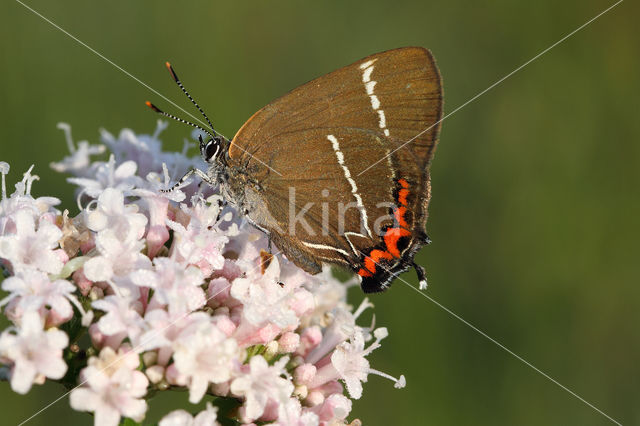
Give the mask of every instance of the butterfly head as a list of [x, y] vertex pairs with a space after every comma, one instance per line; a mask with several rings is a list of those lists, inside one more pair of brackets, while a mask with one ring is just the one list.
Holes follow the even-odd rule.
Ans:
[[199, 144], [200, 152], [202, 157], [208, 164], [212, 164], [216, 162], [222, 150], [222, 148], [226, 140], [222, 137], [218, 135], [212, 136], [206, 140], [206, 142], [200, 134], [199, 139]]
[[[202, 127], [199, 125], [176, 116], [161, 110], [150, 102], [146, 102], [147, 106], [156, 112], [166, 117], [191, 126], [203, 132], [199, 136], [199, 147], [202, 158], [210, 165], [218, 162], [221, 153], [229, 146], [230, 142], [223, 136], [216, 132], [209, 118], [198, 104], [188, 92], [181, 81], [178, 77], [175, 71], [168, 61], [165, 65], [169, 71], [171, 76], [182, 91], [199, 111], [205, 119], [208, 126]], [[203, 138], [202, 134], [206, 135], [206, 140]]]

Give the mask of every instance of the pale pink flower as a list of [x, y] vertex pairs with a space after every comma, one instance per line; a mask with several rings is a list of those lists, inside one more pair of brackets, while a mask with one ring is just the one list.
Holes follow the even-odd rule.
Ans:
[[206, 409], [194, 416], [185, 410], [176, 410], [171, 412], [163, 417], [158, 424], [160, 426], [218, 426], [217, 417], [217, 407], [213, 407], [211, 403], [207, 402]]
[[224, 309], [221, 309], [212, 316], [211, 319], [218, 329], [219, 329], [229, 337], [233, 335], [237, 328], [236, 324], [232, 320], [229, 316], [228, 312], [224, 312]]
[[58, 274], [62, 268], [63, 264], [60, 258], [54, 251], [58, 246], [58, 242], [62, 235], [62, 231], [56, 226], [44, 220], [37, 223], [31, 211], [20, 209], [12, 215], [16, 230], [14, 234], [0, 236], [0, 257], [8, 260], [11, 263], [14, 273], [25, 269], [34, 268], [50, 274]]
[[148, 248], [148, 256], [153, 259], [158, 252], [169, 239], [170, 237], [166, 224], [168, 218], [169, 200], [165, 194], [157, 194], [151, 191], [141, 189], [134, 191], [135, 195], [141, 197], [140, 205], [143, 205], [149, 218], [149, 228], [145, 236]]
[[136, 204], [131, 204], [125, 205], [124, 194], [120, 190], [113, 188], [107, 188], [98, 196], [96, 208], [87, 212], [86, 223], [87, 227], [95, 232], [99, 232], [108, 229], [121, 238], [129, 238], [140, 239], [144, 234], [146, 225], [148, 220], [144, 215], [137, 212], [138, 208]]
[[359, 307], [353, 313], [342, 304], [337, 305], [332, 311], [325, 312], [325, 316], [329, 319], [330, 323], [328, 325], [326, 319], [321, 322], [326, 327], [322, 339], [314, 349], [306, 355], [305, 361], [311, 363], [315, 363], [321, 359], [335, 348], [339, 344], [344, 341], [353, 334], [357, 327], [355, 323], [358, 317], [369, 307], [373, 307], [368, 298], [364, 298]]
[[281, 334], [282, 330], [281, 328], [271, 323], [268, 323], [262, 326], [258, 327], [253, 326], [245, 321], [241, 321], [234, 334], [234, 337], [242, 347], [246, 347], [260, 344], [265, 345], [276, 339], [277, 336]]
[[74, 271], [71, 277], [73, 281], [80, 291], [83, 296], [87, 296], [94, 286], [93, 285], [94, 283], [86, 277], [82, 268]]
[[173, 357], [175, 367], [179, 373], [187, 377], [189, 390], [189, 401], [194, 404], [201, 400], [208, 387], [209, 383], [221, 383], [230, 380], [232, 376], [232, 372], [236, 365], [242, 361], [243, 353], [238, 347], [236, 340], [229, 338], [208, 320], [201, 320], [188, 326], [174, 343], [174, 353]]
[[[235, 219], [238, 226], [238, 233], [232, 237], [224, 248], [233, 254], [233, 263], [234, 267], [238, 268], [245, 272], [251, 272], [255, 273], [258, 259], [260, 259], [260, 251], [268, 249], [267, 242], [264, 237], [264, 234], [256, 229], [252, 228], [244, 218], [239, 217]], [[232, 279], [235, 277], [228, 277], [227, 278]]]
[[15, 392], [23, 394], [27, 393], [39, 375], [53, 379], [61, 379], [67, 371], [67, 364], [62, 360], [63, 349], [68, 345], [68, 337], [64, 332], [56, 329], [43, 330], [43, 320], [37, 312], [29, 311], [22, 316], [19, 327], [5, 330], [0, 337], [0, 357], [11, 361], [12, 365], [10, 375], [11, 387]]
[[129, 282], [128, 275], [131, 271], [146, 269], [150, 269], [151, 265], [150, 259], [140, 252], [144, 247], [144, 241], [117, 235], [111, 230], [107, 229], [97, 234], [96, 239], [96, 248], [99, 255], [91, 258], [84, 265], [84, 275], [92, 281], [100, 281], [119, 280], [118, 283], [122, 290], [121, 294], [126, 297], [137, 297], [138, 295], [136, 286]]
[[[280, 259], [280, 277], [282, 282], [286, 283], [287, 286], [294, 288], [302, 287], [308, 290], [312, 288], [312, 283], [317, 282], [321, 282], [325, 284], [331, 281], [337, 281], [333, 276], [329, 277], [329, 280], [319, 281], [317, 277], [306, 272], [297, 266], [285, 257], [283, 255]], [[332, 271], [330, 266], [323, 267], [323, 271]], [[324, 277], [324, 273], [319, 274]], [[343, 284], [338, 282], [340, 286]], [[260, 239], [264, 241], [264, 238]]]
[[165, 369], [165, 377], [168, 383], [175, 386], [186, 387], [189, 383], [189, 377], [179, 372], [174, 363], [170, 365]]
[[204, 278], [200, 269], [194, 266], [182, 266], [170, 258], [158, 257], [153, 260], [153, 270], [140, 270], [132, 272], [131, 277], [132, 282], [139, 286], [153, 288], [154, 292], [150, 305], [154, 308], [160, 306], [167, 306], [170, 313], [187, 313], [202, 307], [205, 303], [205, 291], [200, 287], [203, 283]]
[[99, 331], [106, 336], [117, 336], [121, 338], [128, 336], [133, 340], [141, 333], [144, 325], [144, 321], [140, 314], [142, 308], [140, 303], [127, 298], [114, 295], [110, 295], [102, 299], [94, 301], [91, 305], [95, 308], [106, 312], [97, 323]]
[[[186, 226], [176, 221], [167, 220], [167, 224], [174, 232], [174, 241], [171, 251], [171, 256], [182, 264], [190, 264], [199, 266], [205, 276], [209, 276], [214, 270], [222, 269], [225, 262], [223, 251], [226, 244], [229, 240], [229, 236], [237, 234], [237, 227], [234, 223], [224, 231], [219, 228], [221, 210], [218, 203], [220, 199], [218, 196], [212, 196], [207, 201], [194, 196], [192, 200], [192, 206], [188, 208], [184, 205], [181, 206], [182, 212], [188, 216], [189, 220]], [[223, 222], [227, 222], [232, 218], [226, 216], [221, 218]]]
[[[175, 180], [169, 176], [169, 171], [166, 164], [162, 163], [162, 175], [155, 172], [148, 173], [146, 177], [146, 184], [145, 188], [137, 188], [132, 191], [132, 194], [140, 197], [145, 198], [151, 195], [177, 203], [181, 203], [187, 198], [187, 194], [184, 192], [189, 190], [183, 186], [176, 188], [169, 192], [160, 192], [173, 187]], [[195, 191], [191, 189], [190, 194], [194, 193]], [[193, 185], [187, 185], [188, 187]]]
[[186, 327], [195, 322], [209, 320], [208, 315], [202, 312], [195, 312], [185, 316], [183, 313], [171, 314], [163, 309], [149, 310], [145, 313], [143, 331], [138, 337], [132, 340], [136, 347], [143, 351], [158, 349], [157, 363], [161, 365], [166, 365], [173, 354], [173, 344], [179, 338], [180, 334]]
[[66, 157], [60, 162], [53, 162], [49, 164], [51, 168], [58, 172], [65, 172], [80, 176], [86, 175], [90, 170], [91, 161], [90, 156], [105, 153], [105, 146], [101, 145], [91, 145], [86, 141], [79, 141], [77, 148], [72, 140], [70, 124], [64, 123], [58, 123], [57, 127], [65, 132], [65, 136], [70, 155]]
[[389, 379], [395, 382], [394, 388], [402, 388], [406, 384], [404, 375], [397, 379], [387, 374], [371, 368], [369, 362], [365, 357], [374, 350], [381, 346], [379, 342], [388, 335], [386, 328], [377, 328], [374, 333], [375, 340], [369, 347], [365, 348], [365, 340], [363, 330], [357, 327], [349, 341], [345, 341], [338, 346], [331, 356], [331, 363], [324, 366], [319, 369], [310, 386], [314, 388], [337, 378], [342, 379], [345, 383], [350, 396], [355, 399], [359, 399], [362, 394], [362, 383], [367, 381], [368, 374], [373, 373]]
[[81, 306], [73, 294], [76, 289], [74, 285], [65, 280], [57, 280], [51, 281], [45, 273], [35, 270], [25, 270], [13, 276], [8, 278], [2, 282], [2, 289], [10, 293], [3, 301], [0, 301], [0, 307], [11, 299], [14, 308], [21, 312], [34, 311], [36, 312], [41, 310], [53, 312], [56, 317], [63, 319], [70, 319], [73, 313], [71, 302], [79, 306]]
[[236, 395], [244, 397], [245, 401], [243, 406], [244, 410], [244, 417], [249, 421], [255, 420], [262, 416], [269, 401], [273, 401], [280, 404], [287, 403], [293, 391], [293, 384], [287, 379], [283, 377], [286, 373], [284, 368], [290, 358], [285, 357], [277, 361], [274, 365], [270, 366], [262, 356], [257, 355], [252, 357], [249, 363], [249, 368], [247, 372], [236, 377], [231, 383], [230, 391]]
[[38, 179], [38, 176], [31, 175], [32, 165], [24, 175], [22, 181], [15, 184], [15, 190], [11, 197], [7, 196], [6, 185], [6, 176], [9, 172], [10, 168], [8, 163], [0, 161], [1, 187], [0, 214], [0, 235], [11, 234], [16, 234], [16, 227], [13, 218], [14, 214], [21, 210], [25, 210], [31, 213], [34, 218], [36, 218], [47, 212], [54, 211], [53, 206], [58, 205], [60, 200], [53, 197], [40, 197], [36, 199], [30, 194], [31, 186], [33, 181]]
[[122, 416], [128, 417], [139, 422], [144, 418], [147, 408], [147, 402], [142, 398], [147, 392], [148, 380], [144, 373], [136, 370], [139, 365], [138, 354], [122, 349], [116, 353], [113, 349], [106, 347], [100, 353], [99, 357], [92, 357], [89, 361], [89, 365], [80, 373], [83, 380], [82, 386], [74, 389], [71, 393], [70, 398], [71, 407], [79, 411], [88, 411], [94, 413], [94, 425], [99, 426], [117, 426]]
[[132, 161], [137, 164], [140, 176], [145, 176], [150, 172], [160, 170], [161, 162], [159, 162], [159, 158], [162, 153], [162, 143], [157, 138], [162, 131], [167, 128], [167, 123], [158, 119], [156, 130], [152, 136], [144, 135], [137, 135], [129, 129], [125, 129], [121, 130], [117, 138], [107, 131], [101, 128], [101, 140], [113, 153], [118, 164], [128, 161]]
[[320, 327], [316, 325], [309, 327], [304, 329], [300, 335], [300, 344], [298, 348], [297, 353], [305, 358], [319, 343], [321, 343], [323, 338], [322, 331]]
[[328, 396], [324, 401], [324, 402], [313, 407], [310, 410], [317, 414], [322, 425], [323, 424], [341, 424], [347, 417], [351, 411], [352, 407], [352, 401], [340, 393], [335, 393]]
[[361, 382], [366, 382], [370, 367], [368, 360], [365, 357], [369, 352], [378, 346], [371, 345], [369, 350], [365, 350], [363, 333], [358, 330], [354, 334], [350, 342], [344, 342], [337, 347], [331, 357], [331, 364], [336, 370], [345, 383], [350, 396], [356, 399], [360, 398], [362, 394], [362, 386]]
[[300, 402], [297, 398], [290, 398], [287, 402], [279, 405], [278, 410], [278, 420], [271, 424], [279, 426], [316, 426], [320, 424], [318, 415], [310, 411], [302, 409]]
[[315, 365], [307, 363], [299, 365], [294, 372], [294, 383], [299, 384], [305, 385], [309, 385], [316, 375], [317, 369]]
[[312, 311], [306, 314], [303, 320], [304, 325], [326, 325], [327, 315], [336, 310], [348, 311], [349, 308], [346, 302], [347, 290], [350, 286], [356, 284], [357, 279], [344, 283], [340, 282], [333, 277], [333, 273], [331, 268], [325, 266], [320, 274], [314, 276], [310, 276], [305, 282], [304, 287], [312, 293], [315, 300], [315, 305]]
[[286, 332], [278, 339], [279, 349], [280, 353], [290, 353], [295, 352], [298, 347], [300, 343], [300, 335], [296, 333], [292, 332]]
[[[129, 129], [122, 129], [117, 138], [105, 130], [101, 128], [101, 140], [114, 154], [118, 165], [128, 160], [136, 162], [138, 169], [138, 176], [147, 177], [152, 174], [159, 174], [162, 170], [164, 164], [169, 165], [171, 174], [174, 178], [182, 176], [188, 170], [193, 167], [203, 167], [203, 161], [199, 155], [188, 157], [187, 152], [194, 144], [185, 140], [182, 152], [166, 152], [162, 150], [162, 143], [159, 137], [169, 124], [162, 120], [158, 120], [156, 128], [152, 135], [142, 134], [136, 134]], [[194, 189], [198, 184], [190, 185]], [[148, 184], [146, 189], [151, 189]]]
[[281, 287], [279, 261], [274, 256], [269, 266], [262, 275], [253, 274], [250, 278], [239, 278], [233, 281], [231, 289], [231, 296], [243, 303], [243, 316], [253, 327], [271, 323], [281, 328], [297, 325], [299, 320], [291, 306], [294, 295], [294, 290], [285, 285]]
[[212, 278], [209, 282], [206, 293], [207, 293], [207, 304], [212, 307], [215, 308], [223, 304], [226, 304], [229, 300], [231, 288], [231, 284], [227, 278], [223, 277], [218, 277], [216, 278]]
[[134, 161], [126, 161], [116, 166], [115, 156], [111, 155], [108, 162], [98, 162], [94, 163], [92, 173], [87, 177], [67, 178], [68, 182], [75, 184], [80, 188], [78, 199], [85, 194], [92, 198], [96, 198], [107, 188], [116, 188], [127, 194], [134, 188], [145, 183], [142, 179], [136, 175], [137, 165]]

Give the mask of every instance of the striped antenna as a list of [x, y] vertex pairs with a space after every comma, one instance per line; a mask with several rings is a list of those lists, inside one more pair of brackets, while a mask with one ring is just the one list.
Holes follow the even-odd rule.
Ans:
[[149, 101], [146, 101], [145, 104], [154, 111], [164, 116], [185, 124], [189, 125], [202, 131], [209, 135], [213, 139], [214, 137], [210, 131], [200, 126], [188, 121], [161, 110]]
[[177, 84], [183, 92], [195, 106], [203, 116], [206, 120], [212, 130], [214, 135], [218, 135], [213, 126], [209, 118], [198, 104], [192, 97], [188, 92], [178, 77], [170, 63], [166, 61], [165, 65], [169, 71], [172, 77]]

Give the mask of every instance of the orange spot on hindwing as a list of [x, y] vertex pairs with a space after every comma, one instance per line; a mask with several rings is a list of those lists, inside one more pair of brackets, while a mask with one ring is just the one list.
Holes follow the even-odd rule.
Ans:
[[404, 177], [397, 180], [398, 187], [395, 192], [395, 205], [392, 209], [394, 224], [384, 230], [382, 247], [372, 248], [368, 255], [365, 255], [360, 268], [356, 273], [364, 278], [373, 278], [385, 275], [402, 256], [403, 250], [407, 248], [411, 241], [412, 233], [410, 229], [409, 223], [412, 213], [409, 209], [408, 198], [411, 192], [409, 183]]
[[[401, 238], [406, 237], [410, 237], [411, 235], [406, 217], [407, 213], [407, 199], [410, 193], [408, 180], [401, 178], [397, 180], [399, 187], [397, 191], [397, 206], [393, 208], [393, 214], [395, 221], [394, 226], [387, 229], [383, 237], [386, 250], [393, 256], [397, 258], [401, 258], [401, 247], [400, 249]], [[403, 244], [406, 248], [407, 243]]]
[[398, 199], [399, 204], [406, 207], [407, 205], [407, 198], [409, 194], [409, 190], [405, 188], [399, 190]]
[[357, 273], [362, 277], [372, 277], [373, 275], [372, 273], [367, 270], [363, 268], [360, 268]]
[[366, 256], [364, 260], [364, 265], [366, 269], [372, 273], [376, 274], [376, 266], [380, 261], [382, 259], [390, 260], [393, 258], [392, 254], [387, 251], [378, 249], [375, 249], [370, 252], [369, 256]]
[[384, 240], [387, 250], [395, 257], [399, 258], [401, 255], [398, 245], [399, 242], [402, 237], [407, 237], [411, 235], [411, 232], [405, 229], [401, 228], [389, 228], [386, 232], [384, 236]]
[[394, 216], [396, 223], [399, 228], [403, 228], [408, 229], [408, 224], [406, 221], [405, 216], [407, 211], [407, 207], [397, 207], [394, 212]]

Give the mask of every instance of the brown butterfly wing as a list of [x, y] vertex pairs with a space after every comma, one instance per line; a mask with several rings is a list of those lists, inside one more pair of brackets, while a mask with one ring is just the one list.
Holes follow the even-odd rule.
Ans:
[[[431, 53], [426, 49], [419, 47], [407, 47], [375, 54], [304, 84], [275, 100], [254, 114], [236, 134], [229, 150], [229, 155], [241, 162], [251, 159], [247, 153], [258, 157], [263, 149], [271, 151], [270, 142], [290, 132], [317, 127], [351, 127], [376, 131], [389, 140], [390, 146], [397, 147], [420, 134], [416, 139], [404, 147], [414, 154], [416, 159], [426, 165], [431, 158], [436, 144], [442, 112], [442, 90], [440, 76]], [[372, 93], [379, 100], [379, 107], [374, 109], [363, 78], [367, 68], [371, 68], [367, 83], [373, 82]], [[384, 112], [388, 137], [380, 126], [380, 109]], [[361, 68], [370, 61], [372, 66]]]
[[[442, 108], [442, 98], [439, 74], [430, 53], [424, 48], [403, 48], [373, 55], [303, 85], [266, 106], [251, 117], [235, 136], [229, 150], [230, 164], [240, 170], [249, 170], [260, 186], [255, 188], [255, 207], [252, 219], [260, 226], [268, 228], [276, 245], [307, 270], [318, 270], [314, 258], [326, 254], [334, 263], [353, 263], [353, 249], [359, 252], [379, 244], [381, 240], [375, 233], [374, 220], [388, 212], [388, 208], [375, 206], [382, 202], [397, 202], [395, 193], [399, 176], [412, 184], [408, 200], [408, 221], [411, 228], [424, 225], [428, 200], [428, 164], [435, 148]], [[326, 235], [314, 235], [298, 227], [290, 230], [289, 192], [291, 187], [295, 188], [297, 206], [302, 209], [307, 203], [325, 201], [328, 206], [330, 227]], [[356, 208], [344, 215], [345, 230], [362, 236], [352, 236], [348, 242], [336, 227], [339, 203], [353, 202], [357, 191], [368, 213], [368, 230], [361, 227], [362, 215]], [[323, 209], [317, 204], [305, 216], [317, 232], [323, 228]], [[329, 136], [337, 139], [344, 164], [339, 164], [335, 147]], [[411, 143], [393, 152], [411, 138], [416, 138]], [[345, 175], [345, 166], [349, 170], [350, 182]], [[336, 250], [317, 248], [321, 246], [329, 246]], [[329, 195], [323, 196], [322, 189], [327, 189]]]

